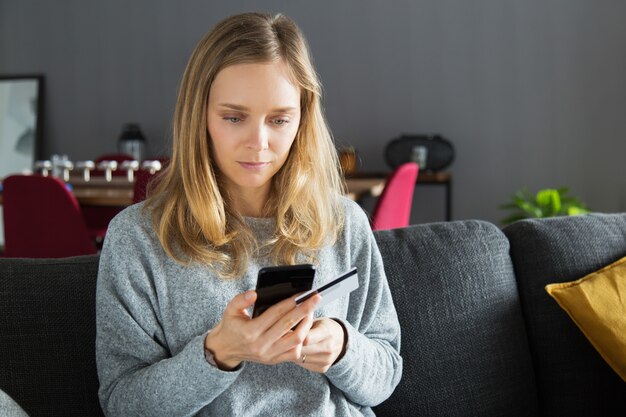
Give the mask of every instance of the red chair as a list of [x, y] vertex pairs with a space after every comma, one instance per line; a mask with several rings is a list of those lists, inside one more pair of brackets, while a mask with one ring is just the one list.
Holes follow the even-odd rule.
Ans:
[[134, 189], [133, 198], [133, 204], [141, 202], [146, 199], [148, 189], [151, 182], [155, 179], [157, 174], [152, 174], [148, 171], [144, 170], [140, 170], [136, 172], [135, 177]]
[[169, 163], [169, 157], [158, 157], [150, 160], [159, 161], [161, 164], [161, 170], [157, 172], [153, 173], [145, 169], [141, 169], [135, 173], [135, 178], [133, 200], [133, 204], [141, 202], [146, 199], [148, 190], [152, 189], [157, 184], [151, 185], [154, 181], [159, 181], [160, 176], [163, 172]]
[[372, 230], [381, 230], [405, 227], [409, 225], [413, 195], [418, 174], [419, 168], [417, 163], [411, 162], [400, 165], [393, 173], [388, 180], [382, 193], [378, 200], [373, 213], [372, 222]]
[[82, 216], [80, 207], [76, 199], [61, 180], [54, 177], [45, 177], [38, 175], [12, 175], [3, 180], [3, 212], [5, 235], [5, 257], [48, 258], [57, 258], [93, 254], [97, 253], [97, 249], [90, 237]]
[[[124, 207], [82, 206], [83, 217], [89, 231], [90, 236], [94, 238], [100, 247], [102, 243], [109, 223], [118, 213], [122, 211]], [[106, 154], [98, 157], [94, 162], [97, 167], [100, 162], [105, 161], [116, 161], [118, 165], [118, 170], [112, 172], [113, 177], [127, 176], [127, 171], [119, 169], [121, 162], [135, 160], [132, 156], [125, 154]], [[91, 175], [92, 178], [104, 177], [106, 171], [96, 168]]]
[[[97, 167], [100, 162], [107, 161], [116, 161], [118, 164], [118, 170], [112, 172], [112, 176], [125, 176], [127, 175], [126, 171], [119, 169], [119, 166], [122, 162], [134, 160], [134, 157], [127, 154], [120, 153], [116, 154], [105, 154], [98, 157], [94, 162]], [[105, 176], [105, 171], [97, 168], [92, 173], [93, 176]]]

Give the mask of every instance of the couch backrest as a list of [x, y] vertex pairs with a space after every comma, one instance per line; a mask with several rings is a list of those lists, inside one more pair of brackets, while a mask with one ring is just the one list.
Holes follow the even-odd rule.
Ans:
[[53, 260], [18, 259], [0, 258], [0, 388], [11, 397], [31, 416], [102, 416], [97, 395], [98, 384], [95, 359], [95, 297], [98, 257], [94, 256]]
[[626, 384], [605, 362], [569, 317], [544, 290], [545, 284], [573, 281], [626, 256], [626, 214], [594, 214], [583, 216], [519, 221], [503, 229], [509, 239], [531, 348], [539, 392], [539, 398], [543, 416], [626, 416]]
[[401, 355], [404, 361], [403, 377], [392, 397], [376, 409], [377, 416], [457, 416], [480, 415], [537, 416], [535, 386], [529, 349], [507, 240], [498, 228], [480, 220], [412, 226], [408, 228], [375, 232], [384, 261], [385, 268], [402, 329]]
[[[544, 291], [544, 284], [577, 279], [626, 255], [626, 215], [621, 214], [517, 222], [505, 229], [519, 284], [515, 282], [508, 241], [498, 228], [486, 222], [470, 221], [422, 225], [376, 233], [402, 328], [403, 379], [392, 397], [375, 410], [380, 416], [538, 415], [536, 392], [539, 387], [542, 415], [626, 415], [626, 384], [609, 368], [568, 317]], [[0, 259], [0, 389], [5, 391], [32, 416], [100, 416], [94, 348], [95, 332], [95, 313], [94, 304], [98, 257], [86, 257], [52, 260]], [[522, 310], [526, 318], [537, 379], [535, 384]]]

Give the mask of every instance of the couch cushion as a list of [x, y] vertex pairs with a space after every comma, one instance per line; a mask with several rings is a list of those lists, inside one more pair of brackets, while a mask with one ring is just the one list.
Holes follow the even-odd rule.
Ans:
[[626, 383], [626, 256], [616, 262], [598, 271], [592, 273], [578, 280], [565, 283], [556, 283], [545, 286], [547, 291], [569, 315], [604, 359]]
[[544, 416], [601, 416], [626, 415], [626, 385], [606, 363], [568, 316], [544, 290], [546, 284], [576, 280], [621, 258], [626, 254], [626, 214], [592, 214], [587, 216], [525, 220], [512, 224], [503, 230], [511, 242], [511, 255], [513, 259], [531, 346], [539, 390], [540, 404]]
[[401, 353], [404, 363], [403, 377], [392, 397], [375, 410], [377, 415], [400, 416], [457, 416], [480, 415], [533, 416], [537, 414], [536, 393], [530, 355], [507, 240], [497, 227], [480, 220], [414, 226], [403, 229], [375, 232], [384, 261], [385, 268], [402, 329]]
[[97, 397], [98, 384], [95, 359], [95, 293], [98, 263], [98, 256], [81, 257], [52, 260], [16, 259], [0, 259], [0, 388], [8, 393], [30, 416], [102, 416]]

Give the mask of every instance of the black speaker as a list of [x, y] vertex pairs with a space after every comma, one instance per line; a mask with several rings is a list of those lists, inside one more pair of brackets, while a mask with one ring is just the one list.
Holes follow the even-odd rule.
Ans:
[[444, 169], [450, 165], [453, 161], [455, 156], [454, 148], [451, 142], [438, 135], [432, 135], [404, 134], [398, 138], [392, 139], [387, 145], [385, 149], [385, 159], [392, 169], [406, 162], [417, 162], [421, 164], [420, 170], [432, 171], [436, 172]]

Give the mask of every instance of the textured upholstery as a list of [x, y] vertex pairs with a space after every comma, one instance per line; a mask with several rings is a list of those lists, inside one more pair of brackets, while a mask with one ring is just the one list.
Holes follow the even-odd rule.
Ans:
[[98, 257], [92, 256], [54, 260], [0, 259], [0, 388], [16, 401], [31, 417], [44, 416], [102, 416], [97, 399], [97, 379], [95, 359], [95, 292]]
[[626, 214], [593, 214], [585, 216], [520, 221], [508, 226], [504, 231], [511, 243], [511, 252], [530, 339], [543, 416], [626, 416], [626, 384], [604, 361], [570, 318], [544, 290], [546, 284], [576, 280], [621, 258], [626, 256]]
[[536, 416], [536, 394], [529, 351], [507, 241], [498, 228], [486, 222], [467, 221], [415, 226], [409, 228], [375, 232], [385, 263], [385, 268], [402, 328], [401, 354], [404, 361], [404, 376], [392, 397], [376, 410], [378, 416]]
[[[626, 385], [605, 363], [569, 318], [544, 291], [544, 284], [572, 280], [583, 276], [626, 255], [626, 215], [591, 215], [583, 217], [518, 222], [504, 230], [508, 238], [495, 226], [480, 220], [422, 225], [376, 233], [402, 328], [403, 377], [392, 397], [374, 410], [380, 416], [626, 416]], [[95, 290], [98, 256], [52, 260], [0, 259], [0, 387], [31, 416], [100, 416], [94, 348], [95, 330]]]

